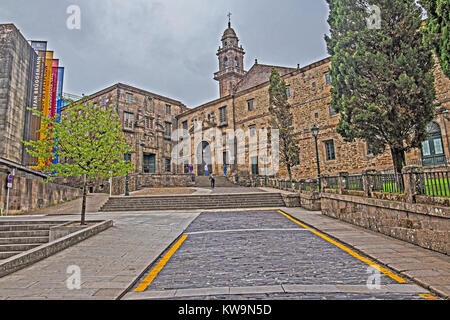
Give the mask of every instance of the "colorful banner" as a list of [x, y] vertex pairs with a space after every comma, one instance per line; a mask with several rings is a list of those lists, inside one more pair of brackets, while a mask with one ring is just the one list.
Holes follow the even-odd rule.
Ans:
[[55, 117], [56, 111], [57, 91], [58, 79], [58, 75], [59, 59], [53, 59], [52, 66], [51, 87], [50, 103], [49, 112], [49, 117]]
[[41, 41], [31, 41], [31, 45], [37, 54], [36, 62], [36, 66], [34, 71], [33, 80], [33, 99], [32, 108], [41, 111], [42, 109], [42, 96], [44, 80], [45, 70], [45, 64], [46, 54], [47, 42]]
[[58, 78], [57, 91], [57, 95], [56, 112], [58, 116], [58, 123], [59, 121], [59, 117], [61, 114], [61, 109], [64, 104], [63, 97], [63, 92], [64, 72], [64, 67], [59, 67], [58, 70]]
[[[52, 78], [53, 56], [53, 51], [47, 51], [46, 55], [45, 66], [44, 86], [43, 90], [42, 109], [43, 117], [49, 117], [49, 113], [51, 100], [52, 82], [51, 83]], [[41, 132], [40, 136], [40, 140], [44, 138], [44, 136]], [[41, 127], [44, 125], [43, 121], [41, 121]]]
[[[57, 122], [59, 123], [60, 120], [61, 110], [64, 101], [63, 98], [63, 88], [64, 72], [64, 68], [62, 67], [58, 67], [57, 84], [56, 94], [57, 92], [56, 112]], [[59, 159], [58, 154], [57, 152], [53, 161], [54, 164], [58, 163]], [[56, 150], [57, 151], [58, 150], [58, 146], [57, 145]]]

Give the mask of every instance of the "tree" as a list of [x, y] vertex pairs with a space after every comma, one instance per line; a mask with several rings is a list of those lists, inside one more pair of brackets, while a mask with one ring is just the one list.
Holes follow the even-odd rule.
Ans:
[[424, 40], [429, 43], [433, 48], [439, 60], [444, 73], [450, 79], [450, 44], [449, 40], [450, 26], [450, 2], [447, 0], [420, 0], [420, 2], [427, 11], [428, 15], [427, 24], [427, 33]]
[[[433, 120], [435, 113], [434, 62], [431, 49], [422, 41], [423, 35], [421, 31], [422, 17], [422, 9], [412, 0], [373, 0], [370, 6], [366, 0], [327, 0], [330, 8], [329, 22], [331, 35], [325, 37], [329, 53], [333, 57], [330, 73], [332, 80], [332, 106], [342, 116], [336, 131], [349, 143], [359, 138], [366, 140], [376, 155], [384, 153], [387, 147], [390, 150], [396, 172], [400, 173], [405, 163], [405, 153], [414, 148], [419, 148], [427, 136], [426, 126]], [[377, 8], [381, 14], [381, 20], [378, 28], [371, 27], [369, 17], [373, 16], [372, 8]]]
[[271, 123], [272, 129], [279, 129], [280, 162], [286, 166], [291, 181], [292, 183], [292, 168], [298, 161], [299, 149], [297, 144], [294, 140], [292, 136], [293, 129], [292, 124], [292, 120], [291, 107], [288, 101], [286, 85], [285, 81], [282, 79], [276, 68], [272, 68], [270, 79], [269, 95], [270, 101], [269, 111], [272, 113]]
[[[86, 201], [88, 180], [95, 178], [106, 178], [125, 175], [128, 171], [134, 168], [124, 160], [124, 155], [131, 150], [126, 142], [115, 106], [105, 107], [96, 106], [91, 103], [85, 105], [83, 101], [74, 102], [72, 101], [60, 119], [46, 117], [40, 112], [33, 110], [35, 114], [43, 119], [43, 125], [40, 131], [45, 138], [38, 141], [23, 142], [27, 148], [27, 152], [32, 156], [38, 159], [43, 166], [41, 171], [52, 174], [51, 180], [54, 176], [65, 177], [80, 177], [84, 178], [83, 187], [83, 198], [81, 212], [81, 225], [85, 225]], [[52, 163], [51, 159], [55, 158], [57, 153], [60, 163]]]

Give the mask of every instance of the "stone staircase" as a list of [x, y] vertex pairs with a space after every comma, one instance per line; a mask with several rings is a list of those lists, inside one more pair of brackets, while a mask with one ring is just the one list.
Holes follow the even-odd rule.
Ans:
[[[215, 187], [236, 187], [236, 185], [229, 181], [226, 177], [222, 176], [216, 176], [215, 179]], [[195, 187], [204, 188], [209, 188], [210, 186], [210, 182], [209, 177], [205, 176], [198, 176], [196, 177], [195, 178]]]
[[33, 221], [0, 221], [0, 261], [29, 250], [41, 245], [49, 242], [50, 227], [63, 223], [65, 222]]
[[194, 195], [155, 196], [135, 197], [111, 197], [103, 206], [100, 211], [105, 212], [145, 211], [178, 210], [207, 209], [228, 209], [251, 208], [259, 208], [266, 207], [275, 208], [284, 207], [285, 203], [280, 193], [271, 193], [261, 192], [259, 193], [220, 194]]

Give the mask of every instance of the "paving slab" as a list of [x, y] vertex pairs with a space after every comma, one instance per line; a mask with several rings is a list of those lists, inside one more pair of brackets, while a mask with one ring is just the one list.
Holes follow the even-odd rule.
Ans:
[[[188, 226], [199, 213], [197, 210], [189, 212], [151, 212], [136, 214], [132, 213], [110, 214], [96, 214], [88, 215], [88, 219], [96, 220], [103, 219], [110, 219], [114, 220], [114, 226], [103, 232], [78, 244], [68, 248], [48, 258], [0, 279], [0, 299], [25, 299], [30, 298], [53, 299], [66, 299], [77, 298], [85, 300], [94, 299], [115, 299], [130, 287], [135, 280]], [[80, 289], [70, 290], [67, 285], [75, 274], [67, 268], [72, 266], [78, 267], [79, 273]], [[80, 217], [64, 215], [59, 217], [53, 216], [52, 219], [76, 220]], [[36, 220], [47, 218], [34, 216]]]

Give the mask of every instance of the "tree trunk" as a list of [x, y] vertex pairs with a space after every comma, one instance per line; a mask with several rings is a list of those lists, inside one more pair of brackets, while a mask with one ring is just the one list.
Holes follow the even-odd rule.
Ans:
[[82, 208], [81, 213], [81, 220], [80, 224], [83, 225], [85, 225], [86, 206], [87, 190], [87, 183], [86, 178], [84, 179], [83, 190]]
[[402, 149], [391, 148], [391, 153], [394, 164], [394, 169], [397, 174], [402, 174], [402, 170], [405, 165], [406, 165], [405, 154], [404, 150]]

